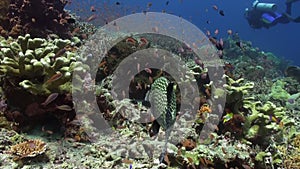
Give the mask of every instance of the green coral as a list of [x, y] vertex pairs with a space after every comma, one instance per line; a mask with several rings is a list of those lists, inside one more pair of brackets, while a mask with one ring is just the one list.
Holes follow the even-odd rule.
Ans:
[[284, 101], [288, 99], [290, 96], [290, 95], [284, 88], [286, 83], [285, 82], [281, 80], [277, 80], [272, 86], [271, 89], [271, 93], [270, 95], [273, 99], [278, 100], [284, 100]]
[[[20, 87], [34, 95], [47, 95], [54, 92], [62, 93], [71, 92], [71, 85], [67, 83], [72, 80], [71, 72], [77, 69], [83, 70], [89, 68], [78, 61], [77, 62], [78, 57], [75, 53], [67, 50], [66, 47], [72, 47], [72, 41], [60, 39], [49, 40], [38, 38], [31, 39], [29, 34], [23, 36], [19, 36], [16, 41], [10, 38], [8, 40], [2, 39], [0, 43], [1, 48], [0, 55], [1, 62], [0, 67], [0, 73], [3, 77], [2, 81], [13, 78], [17, 84], [13, 85]], [[57, 75], [57, 76], [62, 76], [54, 80], [52, 78]]]
[[254, 139], [259, 136], [264, 136], [264, 138], [267, 142], [268, 136], [269, 136], [273, 134], [275, 132], [282, 131], [283, 126], [294, 125], [295, 121], [287, 116], [285, 111], [283, 107], [278, 107], [273, 103], [269, 101], [264, 104], [263, 104], [259, 101], [255, 101], [250, 99], [243, 102], [244, 106], [242, 106], [250, 111], [250, 112], [246, 117], [246, 121], [244, 125], [244, 129], [245, 133], [247, 139]]
[[231, 104], [235, 104], [232, 106], [232, 110], [235, 114], [239, 112], [238, 108], [242, 107], [243, 101], [245, 95], [248, 94], [248, 90], [253, 88], [254, 87], [254, 83], [252, 82], [248, 82], [244, 83], [244, 80], [246, 80], [242, 78], [235, 80], [226, 75], [223, 76], [227, 79], [227, 84], [223, 85], [226, 90], [227, 94], [226, 99], [226, 103]]

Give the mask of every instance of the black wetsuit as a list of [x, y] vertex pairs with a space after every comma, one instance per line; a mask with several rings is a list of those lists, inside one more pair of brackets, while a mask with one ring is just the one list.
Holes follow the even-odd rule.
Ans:
[[[300, 1], [300, 0], [292, 0], [294, 1], [286, 2], [286, 13], [289, 15], [291, 15], [292, 5], [292, 3], [299, 1]], [[300, 21], [300, 16], [299, 16], [294, 19], [290, 19], [294, 22], [295, 22], [299, 23]]]

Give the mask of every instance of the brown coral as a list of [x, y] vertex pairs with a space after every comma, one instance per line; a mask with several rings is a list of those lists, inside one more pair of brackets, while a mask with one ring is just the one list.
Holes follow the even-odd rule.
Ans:
[[40, 140], [36, 139], [37, 140], [30, 140], [23, 142], [22, 143], [11, 146], [11, 153], [16, 155], [22, 158], [29, 157], [35, 157], [41, 154], [45, 153], [45, 152], [47, 148], [46, 143]]
[[224, 132], [228, 131], [232, 133], [234, 135], [238, 137], [242, 136], [243, 132], [243, 125], [245, 122], [245, 117], [243, 115], [239, 114], [234, 114], [232, 118], [233, 119], [231, 119], [224, 124]]

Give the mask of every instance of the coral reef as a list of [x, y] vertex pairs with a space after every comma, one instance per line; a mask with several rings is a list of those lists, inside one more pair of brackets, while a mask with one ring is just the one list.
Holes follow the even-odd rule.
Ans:
[[46, 37], [51, 33], [59, 35], [61, 37], [67, 38], [72, 36], [70, 31], [71, 27], [71, 24], [76, 21], [63, 9], [68, 1], [58, 0], [48, 0], [42, 1], [30, 0], [26, 1], [20, 0], [10, 0], [10, 2], [5, 1], [1, 1], [1, 3], [5, 3], [9, 9], [1, 10], [2, 16], [8, 16], [0, 24], [2, 28], [1, 35], [6, 36], [18, 37], [20, 35], [30, 34], [33, 37]]
[[[148, 34], [127, 36], [113, 47], [99, 65], [96, 79], [92, 79], [91, 75], [85, 71], [90, 68], [83, 63], [76, 52], [81, 42], [78, 38], [63, 40], [53, 35], [47, 39], [37, 38], [27, 35], [16, 38], [0, 38], [0, 67], [2, 94], [0, 105], [0, 165], [11, 168], [150, 168], [185, 168], [189, 169], [206, 168], [296, 168], [299, 164], [299, 121], [300, 117], [299, 104], [300, 99], [299, 84], [292, 77], [280, 79], [282, 62], [272, 54], [253, 48], [250, 42], [244, 42], [242, 47], [237, 46], [236, 42], [241, 40], [233, 38], [225, 41], [224, 52], [224, 58], [229, 60], [224, 64], [226, 84], [222, 86], [217, 86], [218, 81], [210, 81], [208, 73], [210, 69], [204, 67], [205, 63], [194, 59], [194, 53], [185, 45], [164, 36], [152, 36]], [[182, 59], [189, 70], [186, 74], [187, 78], [179, 82], [195, 80], [200, 93], [193, 101], [199, 103], [198, 112], [177, 112], [176, 117], [175, 130], [170, 135], [166, 154], [163, 159], [163, 164], [159, 160], [161, 151], [160, 147], [166, 146], [163, 129], [154, 137], [149, 136], [149, 129], [154, 120], [152, 116], [148, 114], [149, 107], [139, 103], [149, 90], [149, 86], [162, 76], [172, 79], [171, 75], [166, 72], [151, 68], [139, 70], [141, 65], [131, 65], [139, 71], [136, 75], [124, 71], [127, 77], [133, 77], [129, 85], [129, 98], [123, 99], [114, 99], [111, 92], [113, 84], [113, 73], [126, 57], [136, 52], [149, 48], [164, 48], [171, 51]], [[93, 94], [91, 88], [95, 87], [96, 100], [101, 114], [113, 131], [109, 136], [98, 132], [95, 126], [97, 114], [92, 109], [90, 100], [83, 101], [79, 113], [75, 115], [74, 107], [71, 94], [71, 79], [74, 71], [79, 72], [74, 79], [83, 82], [84, 91], [78, 90], [77, 86], [72, 86], [75, 91]], [[39, 122], [43, 125], [37, 129], [41, 135], [19, 134], [13, 131], [15, 122], [21, 126], [27, 124], [32, 125]], [[44, 122], [55, 121], [51, 125], [56, 126], [58, 131], [63, 123], [64, 133], [63, 138], [52, 131]], [[225, 107], [214, 105], [210, 102], [226, 96]], [[187, 104], [176, 91], [176, 107]], [[205, 123], [212, 130], [208, 132], [202, 130]], [[72, 35], [79, 35], [85, 31], [73, 30]], [[48, 158], [42, 161], [37, 159], [41, 155]], [[156, 63], [157, 58], [153, 56], [150, 60]], [[12, 121], [8, 123], [3, 116]], [[65, 3], [59, 2], [57, 7]], [[177, 63], [169, 62], [172, 66]], [[207, 137], [202, 137], [203, 132]]]
[[[262, 51], [255, 47], [253, 47], [251, 42], [247, 41], [241, 41], [237, 34], [232, 36], [228, 37], [228, 39], [224, 40], [223, 58], [230, 63], [234, 65], [234, 69], [233, 71], [236, 77], [240, 77], [241, 76], [246, 79], [252, 81], [256, 81], [262, 79], [273, 79], [282, 75], [288, 63], [284, 60], [277, 57], [273, 54], [269, 52]], [[236, 45], [240, 43], [242, 45]]]

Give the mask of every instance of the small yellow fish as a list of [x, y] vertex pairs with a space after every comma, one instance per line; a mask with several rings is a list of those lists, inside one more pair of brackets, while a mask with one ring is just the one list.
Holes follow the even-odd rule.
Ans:
[[223, 118], [223, 123], [225, 123], [232, 119], [233, 117], [233, 113], [227, 113]]

